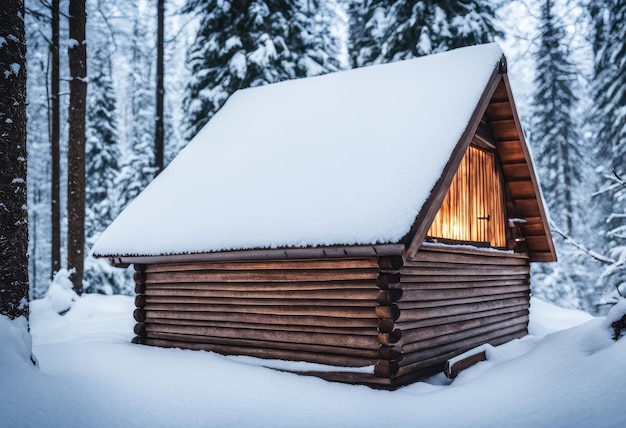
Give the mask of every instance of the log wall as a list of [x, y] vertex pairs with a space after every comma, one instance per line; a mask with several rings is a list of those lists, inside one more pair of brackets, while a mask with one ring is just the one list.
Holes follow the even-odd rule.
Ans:
[[[304, 361], [342, 367], [338, 372], [305, 373], [336, 381], [367, 384], [374, 387], [393, 388], [414, 381], [435, 370], [440, 370], [448, 358], [483, 343], [497, 344], [526, 334], [529, 300], [529, 266], [527, 257], [502, 252], [468, 251], [451, 252], [441, 248], [423, 247], [412, 261], [404, 261], [400, 255], [354, 258], [176, 263], [136, 265], [135, 342], [154, 346], [213, 351], [224, 354], [246, 355], [269, 359]], [[344, 369], [374, 367], [368, 371]]]
[[400, 270], [401, 278], [399, 286], [401, 296], [394, 302], [397, 314], [392, 327], [400, 332], [396, 345], [401, 347], [403, 355], [392, 383], [399, 385], [408, 383], [442, 370], [445, 362], [450, 358], [484, 343], [498, 345], [527, 334], [530, 299], [529, 258], [525, 255], [508, 252], [485, 251], [450, 247], [423, 246], [412, 260], [407, 260]]

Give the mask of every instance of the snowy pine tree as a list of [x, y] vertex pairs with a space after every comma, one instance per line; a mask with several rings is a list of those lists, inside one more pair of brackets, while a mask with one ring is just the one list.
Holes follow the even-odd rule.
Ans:
[[[353, 48], [359, 51], [350, 55], [357, 58], [357, 65], [365, 65], [373, 63], [383, 63], [411, 58], [444, 51], [455, 48], [494, 41], [495, 36], [499, 34], [494, 22], [495, 8], [492, 1], [478, 0], [464, 0], [443, 2], [428, 0], [417, 1], [409, 0], [366, 1], [365, 11], [360, 11], [362, 18], [352, 17], [351, 31], [356, 32], [363, 40], [358, 40], [353, 36], [350, 41]], [[358, 6], [353, 6], [352, 11], [359, 11]], [[360, 18], [360, 28], [355, 27]]]
[[247, 2], [220, 0], [189, 0], [184, 10], [199, 15], [200, 23], [195, 41], [188, 51], [188, 56], [192, 77], [188, 85], [183, 108], [188, 112], [186, 138], [192, 138], [236, 90], [296, 78], [320, 74], [339, 69], [338, 60], [335, 56], [340, 44], [331, 42], [327, 35], [315, 33], [329, 26], [328, 16], [317, 14], [319, 3], [315, 1], [297, 0], [280, 1], [270, 0], [254, 0]]
[[626, 43], [626, 0], [610, 0], [605, 2], [589, 2], [589, 9], [592, 27], [592, 42], [594, 53], [594, 77], [592, 86], [595, 109], [592, 122], [595, 129], [594, 140], [597, 149], [598, 169], [605, 179], [605, 183], [598, 193], [597, 207], [603, 211], [600, 226], [606, 240], [604, 251], [615, 263], [610, 263], [601, 280], [606, 282], [609, 292], [626, 288], [626, 191], [622, 179], [626, 174]]

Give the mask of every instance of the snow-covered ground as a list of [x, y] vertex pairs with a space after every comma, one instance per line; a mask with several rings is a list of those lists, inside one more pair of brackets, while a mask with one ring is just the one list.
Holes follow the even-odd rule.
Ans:
[[[29, 336], [24, 334], [19, 323], [0, 316], [0, 427], [379, 427], [625, 427], [624, 396], [626, 389], [626, 339], [613, 342], [607, 318], [593, 318], [582, 312], [561, 309], [536, 299], [532, 299], [530, 336], [489, 350], [487, 360], [463, 372], [452, 383], [440, 375], [393, 392], [373, 390], [367, 387], [338, 384], [264, 368], [255, 359], [226, 357], [207, 352], [155, 348], [131, 344], [133, 299], [125, 296], [85, 295], [75, 301], [64, 316], [57, 315], [58, 301], [51, 298], [32, 302], [31, 327], [34, 354], [40, 365], [36, 368], [29, 360]], [[626, 304], [608, 316], [614, 318], [626, 311]]]

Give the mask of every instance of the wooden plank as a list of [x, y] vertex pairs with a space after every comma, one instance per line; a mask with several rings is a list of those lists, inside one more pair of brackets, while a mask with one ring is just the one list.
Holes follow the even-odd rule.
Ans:
[[343, 334], [339, 328], [335, 333], [323, 333], [296, 331], [285, 331], [279, 328], [272, 330], [255, 328], [251, 326], [240, 328], [229, 328], [209, 326], [196, 326], [163, 324], [147, 322], [143, 324], [149, 337], [154, 337], [154, 333], [160, 333], [199, 336], [208, 336], [212, 338], [222, 338], [258, 340], [272, 342], [288, 342], [294, 344], [308, 344], [362, 349], [377, 350], [380, 344], [378, 337], [358, 335]]
[[514, 200], [514, 202], [518, 218], [519, 217], [536, 216], [540, 215], [539, 206], [537, 199], [523, 199], [519, 198]]
[[529, 314], [529, 302], [524, 303], [524, 304], [501, 308], [478, 312], [472, 312], [449, 316], [433, 318], [428, 318], [420, 320], [408, 322], [395, 322], [393, 328], [399, 328], [403, 331], [407, 330], [418, 329], [429, 327], [446, 325], [462, 321], [491, 317], [497, 315], [523, 316]]
[[208, 327], [228, 329], [237, 329], [250, 328], [260, 330], [268, 330], [275, 331], [279, 329], [283, 331], [316, 333], [329, 334], [336, 334], [339, 330], [343, 334], [376, 337], [378, 337], [378, 331], [374, 323], [361, 323], [365, 326], [353, 327], [343, 325], [338, 321], [336, 325], [318, 325], [311, 322], [312, 325], [294, 324], [290, 324], [278, 322], [264, 324], [262, 323], [250, 323], [231, 321], [196, 319], [182, 319], [174, 318], [175, 314], [170, 318], [148, 316], [148, 322], [155, 324], [175, 325], [199, 327]]
[[530, 258], [531, 257], [532, 261], [539, 262], [553, 262], [555, 261], [554, 256], [552, 253], [548, 252], [539, 252], [533, 251], [529, 253]]
[[512, 113], [510, 104], [507, 99], [506, 101], [494, 101], [490, 102], [486, 109], [486, 113], [489, 121], [495, 121], [508, 119], [512, 119]]
[[158, 283], [150, 283], [147, 288], [154, 290], [167, 290], [172, 289], [217, 291], [226, 290], [234, 292], [288, 292], [301, 291], [332, 290], [377, 289], [376, 280], [358, 280], [353, 281], [313, 281], [299, 282], [295, 281], [291, 282], [194, 282], [168, 283], [169, 282]]
[[405, 302], [397, 302], [396, 305], [400, 309], [401, 313], [406, 310], [425, 309], [429, 308], [446, 307], [450, 306], [483, 302], [487, 302], [495, 300], [501, 300], [519, 298], [529, 296], [530, 291], [527, 287], [524, 291], [492, 295], [482, 295], [469, 297], [455, 298], [451, 297], [439, 300], [429, 300]]
[[548, 242], [545, 236], [526, 236], [525, 238], [526, 242], [529, 252], [536, 253], [550, 253], [550, 247]]
[[452, 363], [449, 359], [445, 364], [444, 373], [448, 379], [455, 379], [461, 371], [465, 370], [470, 367], [476, 364], [487, 360], [487, 356], [485, 351], [480, 351]]
[[[417, 290], [433, 290], [446, 289], [469, 288], [474, 288], [478, 287], [482, 288], [489, 287], [511, 286], [524, 285], [528, 286], [529, 282], [529, 276], [527, 275], [516, 279], [507, 279], [503, 280], [499, 277], [493, 277], [488, 280], [476, 281], [454, 282], [455, 281], [442, 282], [403, 282], [402, 285], [403, 295], [405, 291]], [[410, 278], [405, 279], [408, 281]]]
[[516, 275], [485, 275], [481, 276], [477, 275], [470, 276], [466, 275], [446, 275], [416, 276], [418, 275], [411, 276], [407, 275], [402, 277], [402, 288], [405, 289], [405, 283], [445, 283], [450, 282], [454, 283], [461, 282], [479, 282], [491, 280], [528, 280], [529, 276], [528, 274], [520, 274]]
[[193, 271], [202, 270], [233, 270], [237, 271], [252, 270], [300, 270], [323, 269], [342, 269], [365, 268], [378, 268], [378, 258], [374, 258], [365, 259], [334, 259], [290, 260], [263, 261], [253, 262], [203, 262], [171, 264], [160, 264], [148, 265], [145, 271], [149, 273], [160, 272]]
[[361, 317], [353, 316], [349, 313], [335, 317], [318, 315], [314, 313], [310, 315], [263, 314], [244, 312], [232, 312], [182, 311], [154, 310], [147, 308], [145, 312], [147, 319], [151, 321], [164, 319], [169, 320], [192, 320], [212, 322], [218, 321], [251, 324], [268, 324], [280, 326], [286, 325], [309, 326], [336, 328], [370, 328], [376, 331], [379, 321], [374, 311], [366, 317]]
[[502, 164], [502, 168], [503, 174], [506, 180], [530, 179], [530, 172], [528, 166], [524, 161], [519, 163], [511, 164]]
[[165, 288], [156, 288], [150, 287], [146, 289], [145, 295], [149, 297], [181, 297], [231, 299], [265, 299], [269, 300], [282, 299], [299, 299], [303, 301], [312, 300], [362, 300], [374, 302], [376, 301], [381, 290], [375, 287], [358, 289], [305, 290], [233, 290], [228, 287], [224, 289], [215, 290], [205, 289]]
[[[244, 338], [231, 338], [197, 335], [183, 334], [149, 331], [146, 339], [160, 339], [180, 341], [191, 343], [219, 345], [237, 346], [247, 350], [257, 349], [261, 348], [273, 350], [284, 350], [301, 352], [306, 353], [317, 353], [330, 355], [354, 357], [359, 358], [366, 358], [372, 361], [378, 358], [378, 349], [373, 349], [355, 348], [330, 345], [299, 343], [284, 341], [268, 341]], [[303, 360], [296, 356], [292, 360]], [[241, 355], [249, 355], [251, 354], [245, 353]]]
[[410, 348], [405, 345], [421, 342], [425, 346], [433, 346], [435, 343], [432, 339], [444, 340], [444, 337], [451, 337], [456, 334], [469, 330], [474, 330], [481, 327], [496, 324], [506, 326], [524, 322], [528, 323], [529, 317], [527, 311], [524, 312], [518, 311], [516, 312], [483, 317], [465, 321], [453, 322], [446, 324], [402, 331], [403, 352], [410, 352]]
[[273, 307], [283, 306], [320, 308], [338, 306], [346, 308], [375, 308], [378, 304], [375, 299], [363, 299], [359, 300], [347, 299], [301, 299], [294, 296], [291, 298], [278, 298], [274, 299], [266, 298], [230, 298], [232, 297], [220, 298], [215, 297], [207, 298], [194, 295], [185, 297], [181, 296], [153, 296], [147, 295], [145, 299], [145, 305], [151, 307], [162, 304], [171, 305], [216, 305], [224, 307], [238, 306], [243, 307], [251, 306], [258, 307], [268, 306]]
[[429, 347], [425, 349], [418, 346], [416, 352], [407, 352], [405, 346], [405, 354], [403, 359], [399, 364], [405, 366], [410, 364], [456, 351], [460, 351], [464, 352], [466, 349], [484, 344], [497, 337], [512, 335], [517, 333], [521, 336], [525, 335], [526, 329], [526, 323], [521, 323], [502, 328], [489, 329], [484, 327], [475, 330], [475, 333], [482, 332], [482, 333], [473, 335], [471, 330], [464, 335], [456, 335], [454, 338], [458, 340], [443, 343], [438, 346]]
[[251, 305], [236, 305], [196, 304], [192, 305], [182, 304], [147, 304], [145, 310], [150, 311], [185, 312], [215, 312], [225, 314], [226, 312], [237, 313], [243, 313], [265, 315], [311, 316], [343, 317], [368, 318], [376, 317], [374, 308], [357, 308], [359, 307], [348, 308], [340, 306], [319, 307], [313, 306], [305, 306], [291, 307], [287, 306]]
[[360, 367], [374, 365], [378, 360], [378, 358], [367, 358], [355, 356], [346, 356], [303, 351], [304, 350], [290, 350], [271, 348], [257, 348], [246, 346], [220, 344], [198, 343], [178, 340], [178, 338], [146, 338], [146, 344], [153, 346], [198, 350], [212, 351], [225, 355], [245, 355], [260, 358], [310, 362], [345, 367]]
[[[497, 250], [490, 248], [470, 248], [462, 246], [435, 244], [423, 243], [420, 248], [420, 252], [425, 251], [432, 253], [442, 253], [445, 255], [454, 255], [452, 257], [457, 254], [461, 255], [478, 256], [482, 258], [500, 258], [504, 257], [509, 258], [526, 258], [522, 255], [520, 255], [504, 250]], [[420, 256], [416, 255], [404, 263], [406, 264], [414, 260], [420, 260]]]
[[530, 181], [510, 181], [507, 183], [511, 193], [511, 195], [515, 200], [520, 199], [536, 198], [535, 191]]
[[365, 280], [370, 279], [375, 280], [378, 275], [378, 269], [351, 269], [347, 270], [315, 269], [316, 270], [282, 271], [235, 271], [205, 270], [190, 272], [154, 272], [146, 274], [146, 283], [169, 283], [192, 282], [296, 282], [312, 281], [316, 282], [326, 280], [330, 281], [345, 280]]
[[513, 164], [518, 163], [525, 162], [524, 154], [522, 150], [520, 141], [516, 137], [509, 141], [500, 141], [496, 144], [497, 148], [498, 157], [502, 165], [503, 164]]
[[460, 305], [453, 305], [445, 307], [426, 308], [414, 309], [403, 309], [396, 321], [401, 322], [405, 322], [416, 321], [431, 318], [436, 318], [456, 315], [473, 312], [478, 312], [514, 306], [526, 304], [529, 300], [528, 297], [519, 297], [510, 299], [496, 300], [484, 302], [462, 304]]
[[[485, 267], [481, 266], [477, 267], [468, 267], [462, 270], [463, 276], [499, 276], [508, 275], [527, 274], [529, 270], [528, 266], [522, 266], [508, 266], [495, 269], [491, 267]], [[401, 270], [403, 275], [423, 276], [432, 276], [430, 275], [441, 276], [447, 275], [456, 276], [456, 273], [451, 273], [449, 268], [435, 268], [423, 267], [417, 268], [409, 267], [405, 267]]]
[[494, 120], [490, 122], [490, 124], [494, 138], [498, 143], [502, 141], [518, 140], [520, 138], [518, 130], [515, 121], [512, 119], [506, 119], [502, 120]]
[[404, 290], [400, 299], [396, 301], [403, 302], [411, 302], [435, 300], [441, 300], [482, 296], [492, 296], [518, 292], [529, 292], [529, 284], [518, 284], [520, 285], [463, 288], [437, 289], [428, 289]]

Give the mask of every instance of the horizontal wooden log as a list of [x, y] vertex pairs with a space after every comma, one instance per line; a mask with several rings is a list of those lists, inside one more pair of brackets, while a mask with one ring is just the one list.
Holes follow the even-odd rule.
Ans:
[[523, 323], [500, 329], [494, 329], [475, 335], [471, 335], [455, 341], [445, 343], [425, 349], [420, 349], [414, 352], [406, 351], [405, 349], [404, 357], [401, 363], [403, 365], [408, 365], [412, 363], [446, 354], [458, 350], [463, 350], [463, 352], [469, 348], [481, 345], [488, 342], [493, 339], [503, 335], [507, 335], [517, 333], [522, 337], [526, 331], [526, 324]]
[[160, 310], [154, 311], [148, 308], [146, 314], [148, 320], [198, 320], [208, 322], [216, 321], [227, 322], [233, 322], [249, 324], [268, 324], [280, 326], [285, 325], [314, 326], [318, 327], [339, 328], [370, 328], [375, 331], [379, 323], [379, 320], [374, 313], [367, 317], [348, 316], [344, 313], [337, 317], [329, 316], [321, 316], [315, 312], [311, 315], [263, 314], [244, 312], [214, 311], [209, 312], [197, 311], [176, 311]]
[[516, 316], [528, 314], [529, 302], [527, 301], [521, 305], [517, 305], [478, 312], [471, 312], [448, 316], [434, 318], [430, 318], [407, 322], [399, 322], [393, 324], [404, 331], [434, 326], [446, 325], [452, 323], [503, 314], [515, 314]]
[[[491, 249], [469, 248], [463, 246], [459, 246], [432, 244], [425, 243], [419, 249], [415, 256], [405, 261], [405, 265], [409, 265], [414, 261], [428, 260], [433, 261], [441, 260], [445, 261], [464, 260], [469, 260], [473, 257], [479, 264], [479, 259], [486, 260], [490, 258], [495, 259], [512, 259], [516, 258], [528, 260], [527, 256], [517, 254], [506, 251], [499, 251]], [[433, 258], [434, 257], [439, 257], [439, 259]]]
[[[512, 266], [500, 267], [496, 269], [488, 267], [467, 267], [461, 270], [457, 269], [454, 272], [448, 267], [435, 268], [427, 267], [404, 267], [401, 271], [402, 275], [427, 276], [442, 276], [449, 275], [453, 277], [460, 273], [464, 276], [478, 276], [482, 277], [489, 276], [524, 275], [529, 273], [529, 266], [523, 265], [521, 266]], [[461, 272], [456, 272], [458, 270]]]
[[525, 336], [526, 332], [524, 329], [510, 333], [504, 334], [487, 340], [489, 341], [483, 343], [477, 342], [466, 346], [457, 350], [452, 351], [426, 359], [423, 359], [413, 363], [408, 364], [404, 361], [400, 363], [400, 367], [396, 377], [399, 378], [405, 376], [409, 376], [413, 373], [419, 372], [429, 367], [437, 367], [441, 372], [444, 367], [445, 361], [484, 343], [488, 343], [494, 346], [498, 346], [511, 340]]
[[273, 330], [250, 328], [231, 328], [179, 325], [170, 325], [147, 322], [144, 325], [148, 336], [152, 337], [156, 333], [171, 333], [181, 335], [208, 336], [215, 338], [250, 339], [271, 342], [289, 342], [295, 344], [307, 344], [331, 346], [337, 346], [342, 348], [352, 348], [376, 350], [380, 345], [377, 337], [343, 334], [338, 329], [335, 334], [323, 333], [285, 331], [278, 329]]
[[289, 260], [261, 261], [205, 262], [169, 264], [158, 264], [148, 265], [145, 270], [147, 273], [164, 272], [172, 272], [212, 270], [252, 271], [259, 270], [300, 270], [331, 269], [378, 268], [379, 258], [373, 257], [362, 259], [352, 259], [348, 258], [336, 259]]
[[377, 306], [376, 299], [363, 299], [359, 300], [347, 299], [312, 299], [288, 298], [276, 298], [272, 299], [268, 298], [219, 298], [215, 297], [207, 298], [193, 295], [193, 297], [175, 296], [151, 296], [146, 296], [144, 305], [154, 307], [154, 305], [165, 304], [169, 305], [173, 304], [192, 305], [209, 305], [230, 306], [234, 305], [241, 306], [268, 306], [273, 307], [278, 306], [303, 307], [324, 307], [341, 306], [347, 308], [373, 308]]
[[[317, 344], [295, 343], [288, 342], [268, 341], [240, 338], [228, 338], [208, 336], [186, 335], [170, 333], [154, 332], [148, 331], [147, 340], [154, 339], [160, 339], [192, 344], [203, 344], [229, 346], [236, 346], [240, 348], [243, 355], [253, 355], [247, 350], [262, 349], [269, 351], [279, 350], [286, 351], [295, 351], [310, 354], [319, 354], [358, 358], [362, 360], [368, 360], [368, 364], [359, 364], [359, 366], [372, 364], [373, 359], [378, 359], [378, 349], [368, 349], [321, 345]], [[298, 361], [298, 360], [309, 361], [301, 357], [298, 359], [297, 354], [293, 356], [293, 360]]]
[[[214, 320], [200, 319], [158, 318], [151, 317], [152, 314], [147, 315], [148, 322], [156, 324], [175, 325], [194, 327], [207, 327], [227, 329], [236, 329], [249, 328], [274, 331], [279, 330], [283, 331], [296, 332], [320, 333], [325, 334], [336, 334], [341, 330], [341, 334], [362, 336], [377, 337], [379, 332], [376, 328], [372, 328], [371, 321], [367, 327], [343, 327], [339, 321], [336, 325], [329, 326], [316, 324], [312, 325], [305, 325], [294, 323], [277, 322], [273, 323], [248, 323], [242, 322], [224, 321], [220, 318]], [[323, 318], [320, 322], [324, 322]]]
[[296, 371], [292, 373], [304, 376], [313, 376], [332, 382], [363, 385], [368, 386], [374, 389], [390, 390], [395, 389], [389, 378], [382, 378], [377, 376], [373, 373], [353, 372], [343, 370], [338, 372], [326, 371], [318, 371], [300, 372]]
[[410, 302], [466, 298], [482, 296], [490, 296], [506, 294], [517, 292], [525, 292], [529, 291], [529, 284], [517, 284], [519, 285], [464, 288], [432, 289], [415, 289], [403, 291], [400, 298], [393, 302]]
[[443, 307], [412, 309], [405, 309], [401, 311], [400, 317], [396, 318], [397, 321], [404, 322], [415, 321], [430, 318], [436, 318], [474, 312], [478, 312], [525, 304], [529, 301], [528, 297], [517, 298], [491, 301], [448, 306]]
[[403, 289], [405, 289], [404, 283], [427, 283], [431, 284], [441, 282], [450, 282], [454, 283], [465, 282], [478, 282], [498, 280], [501, 281], [515, 280], [528, 281], [530, 276], [527, 272], [526, 274], [516, 274], [490, 275], [428, 275], [403, 275], [401, 280]]
[[193, 282], [302, 282], [311, 281], [315, 282], [324, 281], [376, 280], [378, 276], [378, 269], [343, 269], [339, 270], [327, 269], [310, 269], [308, 270], [299, 270], [295, 271], [291, 270], [247, 271], [213, 270], [204, 270], [189, 272], [155, 272], [146, 274], [146, 283], [170, 283]]
[[458, 305], [509, 299], [528, 297], [531, 291], [527, 289], [519, 292], [489, 295], [482, 295], [470, 297], [456, 298], [453, 295], [446, 299], [436, 300], [428, 300], [405, 302], [397, 302], [396, 304], [401, 311], [401, 312], [408, 309], [411, 310], [425, 308], [433, 308]]
[[362, 367], [376, 364], [378, 358], [375, 359], [352, 356], [325, 354], [317, 352], [308, 352], [300, 350], [291, 350], [271, 348], [258, 348], [246, 346], [189, 342], [182, 341], [174, 339], [160, 338], [146, 338], [146, 344], [154, 346], [195, 350], [200, 350], [211, 351], [225, 355], [243, 355], [267, 359], [271, 359], [295, 361], [302, 361], [344, 367]]
[[461, 371], [465, 370], [470, 367], [480, 362], [487, 360], [487, 356], [485, 351], [481, 351], [476, 353], [475, 353], [453, 363], [449, 359], [445, 364], [444, 369], [444, 373], [448, 379], [455, 379]]
[[285, 291], [345, 290], [377, 288], [375, 280], [365, 280], [363, 281], [347, 281], [295, 282], [276, 282], [272, 283], [258, 282], [254, 283], [250, 282], [246, 283], [234, 282], [217, 282], [213, 283], [207, 282], [183, 283], [151, 283], [146, 286], [152, 290], [167, 290], [171, 289], [190, 290], [197, 290], [220, 291], [224, 290], [245, 292], [246, 291], [277, 291], [275, 292]]
[[379, 377], [384, 378], [389, 378], [393, 376], [398, 372], [399, 366], [398, 362], [385, 360], [381, 360], [376, 363], [374, 370], [374, 374]]
[[248, 289], [244, 290], [234, 290], [226, 284], [223, 289], [207, 289], [203, 288], [187, 289], [178, 287], [164, 288], [160, 288], [151, 287], [147, 289], [145, 294], [149, 297], [156, 297], [160, 296], [173, 297], [217, 298], [221, 298], [236, 299], [240, 298], [253, 299], [288, 299], [317, 300], [364, 300], [374, 302], [377, 300], [380, 290], [373, 285], [369, 288], [339, 289], [341, 288], [320, 290], [273, 290], [275, 289], [265, 290]]
[[144, 309], [151, 311], [178, 312], [217, 312], [223, 314], [228, 312], [233, 313], [241, 313], [267, 315], [309, 316], [328, 317], [363, 318], [371, 318], [376, 317], [376, 308], [370, 308], [330, 306], [300, 306], [296, 307], [282, 306], [256, 305], [240, 305], [232, 304], [228, 305], [206, 304], [152, 304], [148, 303]]
[[[518, 323], [528, 322], [528, 315], [527, 311], [518, 311], [518, 312], [496, 315], [464, 321], [454, 322], [442, 325], [402, 331], [402, 339], [403, 344], [423, 343], [428, 342], [435, 338], [448, 337], [451, 335], [456, 334], [469, 330], [473, 330], [480, 327], [500, 323], [503, 325]], [[408, 352], [409, 348], [403, 350]]]
[[412, 277], [406, 277], [402, 283], [401, 286], [403, 293], [408, 292], [411, 290], [428, 290], [447, 289], [470, 288], [501, 287], [522, 285], [529, 286], [529, 275], [521, 276], [517, 279], [507, 279], [503, 280], [499, 278], [492, 278], [488, 280], [476, 281], [457, 281], [435, 282], [428, 282], [428, 277], [422, 278], [424, 282], [410, 282]]

